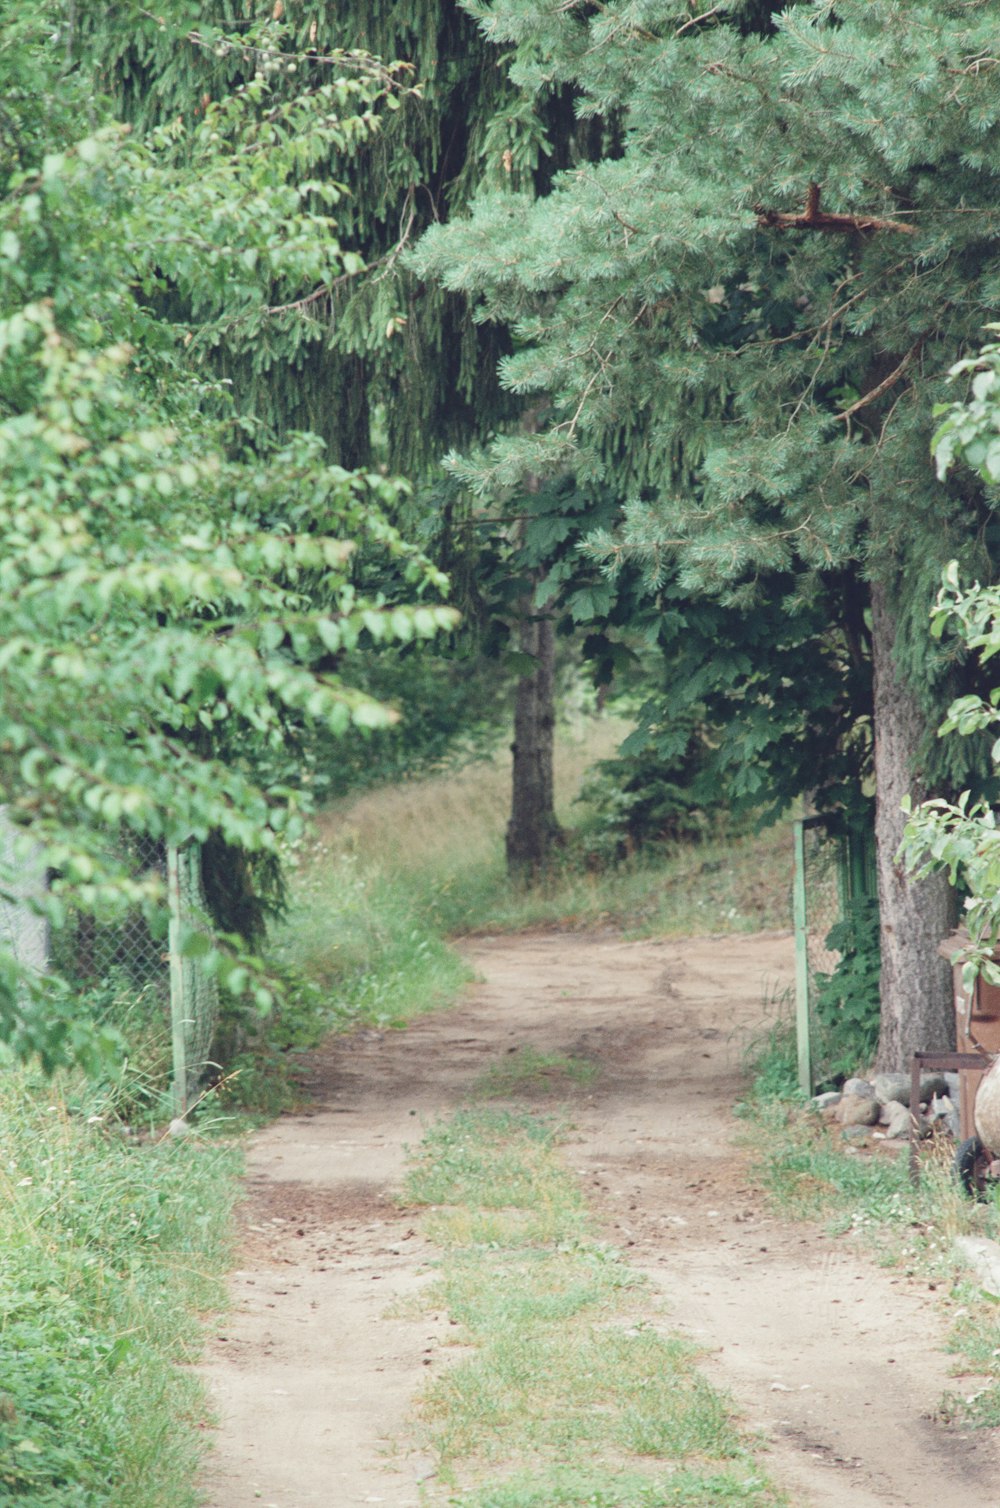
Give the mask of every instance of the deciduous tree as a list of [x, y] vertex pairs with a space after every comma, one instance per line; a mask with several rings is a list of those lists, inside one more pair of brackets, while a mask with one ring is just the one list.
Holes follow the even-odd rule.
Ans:
[[[315, 435], [289, 432], [281, 438], [239, 414], [224, 386], [190, 364], [184, 311], [207, 322], [252, 309], [287, 283], [335, 276], [350, 263], [323, 192], [303, 181], [299, 126], [311, 125], [327, 151], [344, 131], [364, 135], [397, 82], [380, 64], [354, 55], [350, 86], [284, 102], [271, 99], [265, 76], [203, 113], [178, 148], [177, 129], [127, 133], [110, 120], [77, 141], [63, 112], [11, 106], [0, 191], [0, 782], [7, 811], [56, 877], [42, 904], [56, 926], [72, 906], [106, 914], [133, 904], [155, 911], [164, 900], [156, 878], [137, 880], [109, 852], [109, 837], [122, 829], [175, 843], [215, 833], [246, 852], [277, 852], [303, 807], [289, 735], [311, 720], [343, 735], [389, 721], [394, 714], [338, 674], [338, 655], [359, 644], [422, 639], [454, 626], [456, 614], [439, 601], [445, 578], [392, 523], [403, 483], [330, 463]], [[77, 1019], [71, 994], [56, 973], [26, 979], [6, 952], [0, 962], [0, 1028], [6, 1039], [50, 1065], [74, 1056], [93, 1062], [107, 1042]], [[22, 69], [46, 98], [77, 78], [71, 49], [60, 46], [53, 5], [32, 23], [6, 22], [0, 38], [0, 69]], [[393, 559], [402, 596], [370, 598], [357, 588], [353, 562], [360, 547]], [[248, 980], [246, 967], [216, 951], [214, 965], [235, 986]], [[258, 1004], [268, 1004], [268, 987], [257, 983]]]

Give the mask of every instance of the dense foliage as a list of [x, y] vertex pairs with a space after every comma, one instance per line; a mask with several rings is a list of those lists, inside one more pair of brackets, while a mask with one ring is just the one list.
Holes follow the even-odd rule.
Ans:
[[[993, 980], [999, 977], [994, 953], [1000, 934], [1000, 837], [994, 805], [966, 790], [953, 801], [939, 796], [918, 806], [907, 823], [902, 852], [911, 868], [922, 873], [944, 870], [965, 898], [963, 925], [969, 936], [962, 949], [967, 984], [983, 971]], [[935, 412], [942, 421], [932, 440], [939, 476], [944, 477], [959, 461], [974, 469], [992, 490], [1000, 480], [1000, 345], [990, 341], [975, 354], [953, 365], [951, 380], [966, 379], [969, 387], [964, 397], [939, 404]], [[995, 585], [963, 586], [958, 562], [950, 562], [943, 574], [943, 583], [931, 616], [931, 631], [938, 637], [955, 637], [976, 654], [989, 678], [988, 664], [1000, 650], [1000, 592]], [[970, 693], [953, 701], [938, 731], [945, 739], [987, 734], [992, 739], [991, 758], [995, 771], [1000, 761], [1000, 740], [996, 736], [1000, 692], [995, 688], [983, 694]]]
[[900, 833], [897, 789], [973, 779], [982, 749], [931, 737], [940, 713], [961, 685], [961, 657], [927, 635], [927, 604], [948, 558], [988, 576], [997, 531], [991, 491], [967, 471], [936, 480], [927, 458], [931, 412], [954, 361], [978, 341], [1000, 289], [996, 231], [999, 122], [990, 6], [981, 3], [804, 0], [781, 11], [769, 5], [610, 4], [599, 8], [498, 0], [469, 6], [489, 39], [512, 47], [511, 76], [529, 98], [557, 83], [577, 91], [580, 116], [619, 123], [621, 150], [557, 176], [548, 197], [484, 190], [467, 221], [430, 229], [415, 254], [419, 271], [478, 301], [480, 317], [511, 329], [514, 349], [501, 368], [505, 384], [545, 413], [535, 432], [501, 435], [480, 455], [453, 459], [455, 472], [482, 494], [504, 493], [525, 473], [574, 475], [580, 487], [612, 484], [623, 506], [623, 524], [590, 542], [610, 568], [638, 556], [666, 608], [676, 593], [680, 641], [701, 604], [714, 611], [720, 649], [688, 672], [729, 701], [741, 769], [772, 793], [855, 785], [876, 766], [883, 938], [901, 948], [884, 975], [885, 1061], [950, 1031], [948, 978], [919, 938], [944, 931], [948, 900], [940, 886], [901, 881], [892, 864]]
[[[4, 690], [0, 721], [0, 766], [7, 817], [25, 836], [19, 853], [55, 876], [39, 905], [56, 927], [73, 907], [107, 914], [135, 904], [153, 912], [163, 903], [157, 875], [135, 879], [112, 857], [119, 828], [173, 842], [214, 834], [243, 851], [276, 852], [292, 830], [303, 801], [295, 740], [310, 722], [342, 735], [388, 724], [395, 714], [340, 674], [340, 657], [359, 645], [420, 641], [454, 625], [456, 615], [439, 601], [444, 578], [392, 523], [402, 483], [330, 464], [317, 437], [290, 432], [280, 438], [236, 412], [225, 386], [190, 363], [190, 344], [233, 319], [250, 320], [288, 289], [349, 272], [357, 255], [341, 245], [334, 213], [339, 190], [307, 177], [314, 157], [371, 136], [398, 86], [395, 74], [361, 53], [327, 57], [329, 82], [300, 97], [273, 99], [267, 69], [196, 119], [140, 134], [117, 127], [91, 98], [95, 130], [77, 141], [73, 115], [34, 106], [80, 88], [80, 74], [52, 26], [50, 15], [5, 23], [0, 65], [32, 80], [13, 89], [0, 201], [0, 613]], [[92, 1062], [111, 1042], [87, 1032], [59, 975], [25, 978], [5, 951], [0, 972], [2, 1035], [50, 1065], [75, 1054]], [[389, 561], [391, 590], [366, 593], [355, 562], [361, 556]], [[216, 951], [213, 964], [235, 986], [247, 983], [247, 970]], [[269, 989], [258, 982], [258, 1003], [269, 1004]]]
[[[239, 408], [265, 418], [278, 430], [299, 427], [321, 435], [336, 459], [349, 466], [381, 461], [412, 476], [435, 465], [447, 444], [486, 430], [511, 408], [496, 381], [496, 362], [505, 344], [470, 321], [464, 301], [418, 281], [403, 267], [403, 253], [425, 228], [465, 205], [481, 177], [528, 182], [546, 151], [546, 124], [510, 88], [495, 49], [453, 0], [406, 0], [390, 5], [323, 3], [239, 4], [232, 0], [165, 0], [154, 12], [134, 3], [110, 12], [94, 6], [75, 18], [76, 47], [110, 92], [114, 113], [143, 133], [198, 121], [206, 107], [213, 109], [264, 83], [277, 128], [270, 138], [298, 155], [296, 183], [309, 198], [335, 206], [336, 236], [351, 254], [326, 266], [288, 263], [282, 286], [240, 309], [227, 283], [218, 286], [228, 317], [196, 331], [196, 355], [234, 380]], [[361, 86], [376, 70], [391, 85], [372, 111], [362, 99], [352, 119], [339, 110], [336, 134], [318, 129], [317, 98], [326, 90]]]

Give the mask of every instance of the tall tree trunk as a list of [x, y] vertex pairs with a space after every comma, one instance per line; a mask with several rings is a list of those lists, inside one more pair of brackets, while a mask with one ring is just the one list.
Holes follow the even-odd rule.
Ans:
[[532, 600], [527, 600], [520, 627], [519, 642], [520, 652], [531, 656], [535, 663], [535, 671], [519, 680], [516, 696], [514, 725], [512, 799], [511, 814], [506, 833], [507, 866], [510, 874], [529, 879], [539, 874], [562, 835], [554, 811], [553, 755], [555, 715], [555, 639], [552, 618], [537, 614]]
[[881, 931], [881, 1029], [877, 1060], [880, 1071], [908, 1070], [914, 1051], [949, 1050], [955, 1040], [950, 965], [937, 955], [938, 946], [955, 922], [954, 897], [945, 872], [917, 882], [908, 875], [896, 857], [906, 819], [900, 805], [907, 794], [915, 805], [927, 796], [917, 764], [919, 746], [926, 731], [926, 721], [912, 692], [902, 681], [894, 656], [896, 624], [884, 585], [871, 586], [876, 798], [876, 842]]

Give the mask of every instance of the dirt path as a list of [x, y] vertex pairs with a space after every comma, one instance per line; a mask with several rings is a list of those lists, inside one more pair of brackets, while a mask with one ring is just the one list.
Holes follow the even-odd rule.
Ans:
[[795, 1508], [999, 1508], [1000, 1444], [994, 1432], [962, 1436], [939, 1428], [930, 1417], [942, 1392], [957, 1386], [940, 1349], [941, 1321], [927, 1288], [856, 1260], [837, 1239], [769, 1216], [730, 1137], [742, 1039], [761, 1021], [763, 991], [792, 977], [791, 941], [784, 935], [630, 944], [611, 936], [544, 935], [480, 940], [468, 951], [482, 979], [463, 1005], [398, 1033], [368, 1033], [333, 1041], [310, 1061], [315, 1110], [281, 1120], [251, 1141], [245, 1245], [233, 1283], [233, 1310], [211, 1346], [204, 1369], [221, 1418], [203, 1484], [209, 1508], [348, 1508], [365, 1503], [400, 1508], [447, 1502], [433, 1480], [433, 1463], [407, 1444], [407, 1420], [415, 1390], [447, 1360], [448, 1316], [413, 1318], [418, 1306], [404, 1303], [429, 1280], [429, 1251], [410, 1217], [394, 1205], [407, 1145], [418, 1142], [424, 1124], [457, 1105], [472, 1078], [518, 1046], [588, 1056], [600, 1064], [600, 1076], [573, 1102], [574, 1137], [566, 1148], [615, 1244], [663, 1289], [673, 1322], [704, 1346], [706, 1372], [733, 1395], [747, 1423], [762, 1433], [771, 1476], [785, 1485]]

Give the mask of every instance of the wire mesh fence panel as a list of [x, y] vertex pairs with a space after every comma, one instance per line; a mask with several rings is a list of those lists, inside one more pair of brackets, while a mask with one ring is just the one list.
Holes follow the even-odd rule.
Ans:
[[838, 878], [840, 862], [839, 844], [831, 841], [830, 829], [821, 817], [797, 820], [792, 827], [795, 858], [793, 896], [795, 943], [796, 1045], [799, 1089], [806, 1094], [811, 1094], [817, 1081], [817, 1035], [814, 1017], [814, 984], [817, 974], [832, 972], [838, 960], [827, 941], [830, 930], [839, 918], [842, 891]]
[[[159, 1041], [164, 1073], [170, 1060], [171, 1002], [171, 954], [167, 906], [151, 921], [139, 906], [109, 918], [79, 912], [51, 939], [50, 962], [78, 988], [87, 1005], [96, 1013], [108, 1013], [130, 1042], [142, 1035], [145, 1053], [155, 1058]], [[185, 1069], [184, 1100], [190, 1102], [212, 1070], [211, 1047], [218, 1018], [218, 989], [195, 957], [181, 956], [175, 962], [181, 997], [174, 1007], [183, 1024]], [[182, 932], [211, 930], [201, 882], [200, 848], [194, 843], [181, 850], [179, 897]], [[166, 891], [167, 851], [163, 842], [124, 833], [110, 856], [123, 866], [133, 879], [156, 877]]]
[[[149, 922], [140, 907], [104, 916], [77, 910], [51, 938], [51, 960], [54, 967], [83, 993], [106, 992], [110, 986], [123, 995], [133, 992], [169, 999], [169, 987], [166, 921], [160, 928]], [[149, 876], [165, 880], [165, 849], [154, 840], [123, 837], [108, 854], [109, 859], [122, 866], [133, 879]]]

